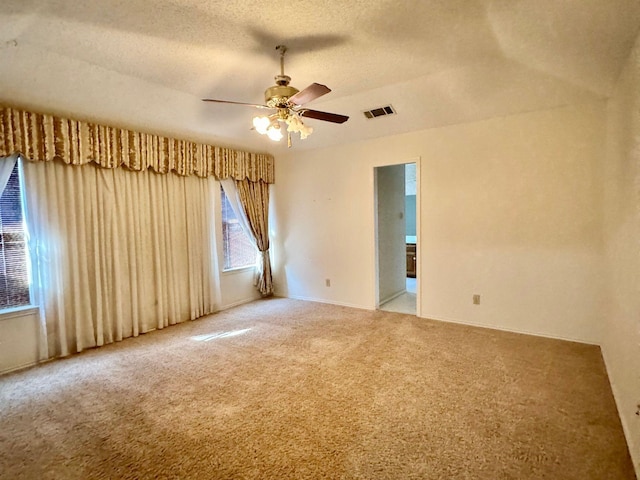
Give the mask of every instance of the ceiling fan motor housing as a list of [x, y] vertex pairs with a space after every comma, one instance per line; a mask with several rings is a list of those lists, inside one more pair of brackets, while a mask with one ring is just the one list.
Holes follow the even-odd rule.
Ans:
[[288, 99], [297, 93], [298, 93], [298, 89], [285, 84], [286, 85], [275, 85], [266, 89], [265, 92], [265, 102], [269, 107], [276, 108], [280, 108], [288, 106]]

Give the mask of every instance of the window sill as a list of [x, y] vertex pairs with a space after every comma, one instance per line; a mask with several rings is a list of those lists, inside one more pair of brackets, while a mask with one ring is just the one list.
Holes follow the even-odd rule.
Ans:
[[38, 307], [31, 305], [29, 306], [17, 307], [0, 311], [0, 321], [7, 320], [20, 317], [33, 315], [38, 313]]
[[249, 265], [251, 266], [240, 267], [229, 269], [224, 270], [220, 273], [225, 276], [227, 275], [231, 275], [243, 273], [251, 270], [251, 271], [255, 269], [255, 265]]

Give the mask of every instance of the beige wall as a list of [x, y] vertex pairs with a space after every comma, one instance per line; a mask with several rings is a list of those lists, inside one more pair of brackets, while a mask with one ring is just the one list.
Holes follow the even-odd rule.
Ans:
[[39, 318], [36, 310], [33, 309], [23, 310], [23, 311], [0, 315], [0, 374], [35, 364], [38, 360], [38, 341], [39, 331], [38, 324]]
[[603, 338], [603, 353], [623, 424], [638, 476], [640, 477], [640, 416], [634, 415], [640, 403], [640, 91], [640, 38], [627, 63], [608, 105], [607, 155], [604, 171], [604, 228], [606, 268], [606, 277], [609, 289], [609, 299], [605, 316], [606, 322]]
[[220, 277], [220, 293], [221, 297], [220, 308], [222, 310], [245, 303], [252, 301], [261, 297], [259, 292], [253, 283], [254, 275], [254, 268], [244, 269], [225, 272], [221, 272]]
[[[276, 291], [280, 295], [367, 308], [375, 308], [375, 280], [373, 167], [421, 158], [421, 231], [419, 237], [421, 280], [419, 293], [422, 316], [595, 343], [599, 342], [603, 314], [601, 182], [605, 109], [604, 102], [599, 102], [387, 137], [345, 146], [311, 151], [292, 151], [277, 159], [277, 194], [274, 204], [274, 260]], [[472, 305], [472, 294], [481, 294], [481, 305]], [[324, 278], [332, 278], [332, 287], [325, 287]]]
[[376, 187], [377, 219], [377, 252], [378, 280], [378, 304], [388, 301], [406, 291], [406, 237], [405, 204], [405, 165], [394, 165], [376, 169], [375, 180]]

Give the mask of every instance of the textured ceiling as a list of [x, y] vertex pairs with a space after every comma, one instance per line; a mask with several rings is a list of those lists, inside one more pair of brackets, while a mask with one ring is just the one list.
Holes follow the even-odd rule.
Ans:
[[[229, 1], [179, 0], [103, 0], [95, 3], [72, 0], [1, 0], [0, 5], [0, 101], [22, 107], [179, 137], [275, 153], [287, 147], [249, 130], [255, 109], [202, 102], [204, 97], [263, 104], [263, 93], [280, 69], [276, 44], [288, 45], [285, 70], [299, 90], [314, 82], [328, 85], [333, 91], [308, 107], [349, 115], [351, 120], [342, 125], [306, 120], [316, 130], [306, 141], [294, 137], [294, 149], [321, 147], [386, 135], [583, 102], [608, 96], [640, 27], [640, 0], [354, 0]], [[361, 111], [391, 103], [399, 114], [366, 121]]]

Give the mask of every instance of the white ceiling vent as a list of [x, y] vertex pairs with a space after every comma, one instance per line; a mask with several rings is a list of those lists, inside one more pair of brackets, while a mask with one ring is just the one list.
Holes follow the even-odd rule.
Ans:
[[391, 105], [381, 107], [377, 108], [366, 111], [363, 112], [367, 119], [371, 119], [383, 116], [394, 115], [397, 113]]

